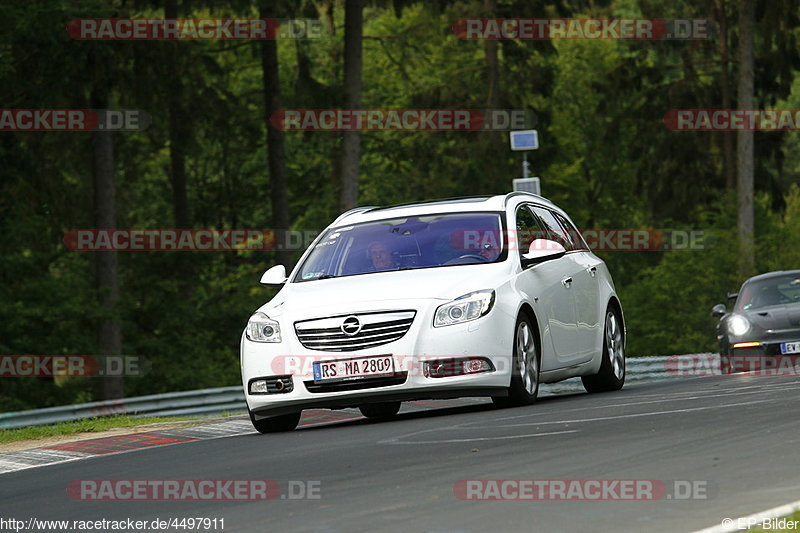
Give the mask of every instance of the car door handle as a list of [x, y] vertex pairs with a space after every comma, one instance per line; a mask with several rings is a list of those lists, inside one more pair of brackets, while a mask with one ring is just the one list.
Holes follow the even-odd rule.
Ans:
[[597, 267], [595, 266], [587, 266], [587, 272], [589, 272], [592, 277], [594, 277], [597, 271]]
[[570, 288], [570, 285], [573, 281], [572, 277], [567, 277], [563, 279], [561, 281], [565, 288]]

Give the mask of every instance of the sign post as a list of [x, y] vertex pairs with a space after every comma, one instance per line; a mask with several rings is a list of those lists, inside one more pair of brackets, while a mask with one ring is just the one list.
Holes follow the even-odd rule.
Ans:
[[523, 130], [519, 131], [510, 131], [510, 146], [512, 151], [523, 151], [523, 157], [522, 171], [523, 179], [513, 179], [514, 190], [523, 190], [540, 194], [539, 177], [529, 178], [529, 164], [527, 156], [527, 151], [538, 149], [539, 146], [537, 130]]

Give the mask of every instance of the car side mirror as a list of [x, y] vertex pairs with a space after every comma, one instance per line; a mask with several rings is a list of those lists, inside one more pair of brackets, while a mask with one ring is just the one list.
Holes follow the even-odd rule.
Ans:
[[267, 270], [261, 277], [260, 283], [264, 285], [283, 285], [287, 280], [286, 270], [284, 265], [276, 265]]
[[558, 242], [546, 239], [536, 239], [530, 244], [528, 253], [521, 255], [523, 269], [535, 264], [559, 258], [565, 255], [566, 249]]
[[727, 293], [727, 297], [730, 301], [730, 299], [734, 299], [738, 298], [738, 292], [734, 293]]
[[711, 312], [711, 316], [716, 318], [720, 318], [726, 314], [727, 314], [727, 310], [725, 304], [717, 304], [712, 308]]

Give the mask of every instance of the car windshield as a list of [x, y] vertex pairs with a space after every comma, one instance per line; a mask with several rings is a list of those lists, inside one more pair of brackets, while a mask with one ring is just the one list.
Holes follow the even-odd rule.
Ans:
[[736, 306], [736, 311], [746, 311], [776, 305], [795, 303], [800, 303], [800, 276], [795, 274], [765, 279], [748, 283], [743, 287], [737, 299]]
[[298, 282], [386, 271], [496, 262], [505, 259], [500, 213], [485, 212], [481, 213], [452, 213], [389, 219], [329, 229], [318, 241], [299, 269], [294, 281]]

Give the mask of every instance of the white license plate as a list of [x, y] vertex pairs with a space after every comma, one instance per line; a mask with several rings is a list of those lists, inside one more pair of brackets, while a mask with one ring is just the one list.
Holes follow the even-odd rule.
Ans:
[[780, 348], [781, 346], [781, 354], [793, 354], [800, 353], [800, 342], [793, 342], [791, 343], [781, 343]]
[[394, 365], [393, 358], [389, 355], [384, 355], [380, 356], [376, 356], [317, 362], [313, 363], [314, 382], [329, 381], [334, 381], [347, 379], [385, 376], [394, 374]]

